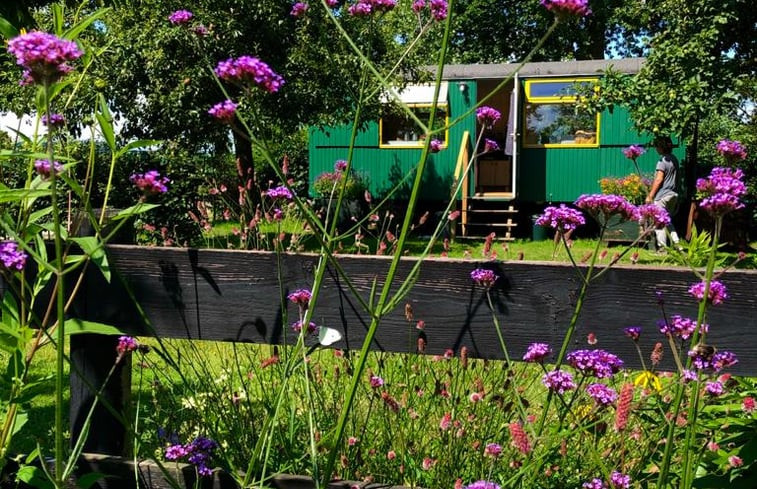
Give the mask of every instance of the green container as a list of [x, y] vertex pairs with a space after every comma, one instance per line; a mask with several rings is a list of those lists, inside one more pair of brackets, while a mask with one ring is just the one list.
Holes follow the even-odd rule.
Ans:
[[539, 219], [540, 215], [531, 215], [532, 229], [532, 241], [543, 241], [547, 239], [547, 229], [543, 226], [537, 225], [536, 222]]

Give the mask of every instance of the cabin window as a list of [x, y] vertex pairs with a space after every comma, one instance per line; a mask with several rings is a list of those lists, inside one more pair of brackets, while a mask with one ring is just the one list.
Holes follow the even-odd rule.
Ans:
[[[425, 137], [421, 132], [416, 123], [406, 112], [394, 106], [391, 110], [388, 106], [380, 121], [380, 147], [403, 148], [419, 148], [423, 147]], [[435, 121], [435, 128], [444, 128], [448, 122], [448, 111], [446, 105], [437, 105]], [[410, 105], [410, 109], [419, 120], [427, 123], [432, 105], [423, 105]], [[447, 146], [447, 131], [442, 131], [434, 135], [434, 139], [441, 140], [443, 148]]]
[[523, 126], [524, 147], [598, 147], [600, 114], [590, 114], [577, 110], [578, 88], [582, 85], [596, 85], [597, 78], [575, 78], [571, 79], [549, 79], [529, 80], [525, 81], [525, 96]]

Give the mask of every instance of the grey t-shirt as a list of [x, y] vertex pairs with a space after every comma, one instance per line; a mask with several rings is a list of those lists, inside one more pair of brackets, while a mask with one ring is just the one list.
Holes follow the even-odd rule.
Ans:
[[677, 195], [677, 173], [679, 165], [677, 158], [671, 154], [662, 155], [656, 166], [656, 171], [662, 171], [664, 175], [663, 182], [660, 188], [654, 197], [655, 200], [659, 200], [669, 195]]

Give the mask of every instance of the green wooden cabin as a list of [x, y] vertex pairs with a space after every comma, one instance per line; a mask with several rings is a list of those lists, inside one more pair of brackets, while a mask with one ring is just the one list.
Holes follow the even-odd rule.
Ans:
[[[528, 63], [514, 76], [515, 64], [449, 65], [445, 67], [438, 101], [439, 113], [444, 121], [451, 121], [464, 114], [469, 114], [439, 137], [443, 144], [441, 151], [431, 155], [424, 177], [422, 198], [429, 201], [447, 201], [456, 176], [463, 179], [463, 189], [456, 197], [462, 201], [463, 223], [472, 222], [472, 213], [477, 209], [498, 209], [513, 212], [523, 208], [530, 212], [549, 203], [573, 201], [583, 193], [599, 193], [599, 179], [610, 176], [621, 177], [635, 172], [634, 165], [621, 153], [622, 149], [632, 144], [648, 144], [652, 136], [635, 133], [626, 110], [619, 107], [592, 116], [575, 112], [575, 87], [577, 83], [592, 84], [610, 67], [625, 73], [637, 73], [644, 59], [631, 59]], [[352, 168], [367, 179], [372, 195], [383, 196], [412, 171], [418, 161], [423, 143], [407, 117], [388, 110], [381, 120], [369, 123], [356, 137]], [[351, 127], [312, 128], [309, 135], [310, 183], [323, 172], [332, 171], [336, 160], [348, 158]], [[472, 109], [482, 102], [501, 112], [502, 118], [483, 136], [495, 141], [502, 150], [483, 154], [483, 140], [475, 150], [475, 139], [480, 129]], [[433, 100], [433, 86], [410, 85], [398, 94], [423, 120]], [[652, 147], [638, 159], [642, 172], [652, 176], [658, 156]], [[674, 151], [682, 162], [683, 148], [680, 144]], [[511, 78], [504, 87], [495, 92], [498, 85], [507, 78]], [[406, 190], [394, 195], [400, 199], [407, 197]], [[411, 180], [407, 178], [405, 190], [409, 187]]]

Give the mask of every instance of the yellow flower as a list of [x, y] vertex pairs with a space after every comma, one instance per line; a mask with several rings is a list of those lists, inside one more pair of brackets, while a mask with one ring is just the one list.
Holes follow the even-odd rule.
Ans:
[[658, 376], [653, 373], [649, 371], [643, 371], [636, 377], [634, 381], [634, 385], [639, 386], [646, 389], [651, 385], [659, 394], [662, 390], [662, 385], [660, 380]]

